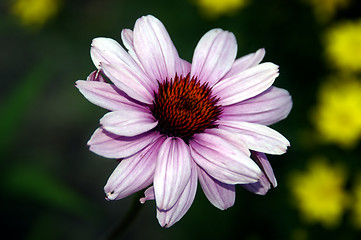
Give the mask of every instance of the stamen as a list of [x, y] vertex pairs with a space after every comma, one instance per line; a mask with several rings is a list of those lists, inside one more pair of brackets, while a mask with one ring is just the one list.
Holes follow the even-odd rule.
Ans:
[[169, 81], [165, 80], [163, 83], [159, 83], [158, 93], [155, 93], [155, 98], [152, 109], [153, 116], [158, 120], [157, 130], [163, 135], [179, 137], [188, 142], [191, 137], [196, 133], [200, 133], [209, 128], [214, 128], [218, 126], [216, 122], [222, 111], [221, 105], [217, 105], [219, 98], [212, 96], [212, 92], [207, 83], [200, 84], [196, 77], [190, 78], [189, 74], [185, 77], [179, 77], [177, 76]]

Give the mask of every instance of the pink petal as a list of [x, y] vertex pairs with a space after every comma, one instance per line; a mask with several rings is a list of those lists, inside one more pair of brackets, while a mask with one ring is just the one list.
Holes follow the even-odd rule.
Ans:
[[[133, 38], [133, 31], [129, 29], [123, 29], [121, 33], [121, 38], [123, 42], [124, 45], [128, 51], [129, 54], [139, 66], [144, 72], [144, 69], [137, 56], [134, 49]], [[156, 91], [158, 86], [155, 80], [152, 85], [151, 84], [153, 90]]]
[[138, 19], [135, 24], [134, 29], [133, 42], [135, 51], [145, 71], [152, 80], [161, 82], [167, 79], [174, 78], [177, 72], [181, 72], [182, 67], [181, 62], [176, 49], [167, 31], [162, 23], [156, 18], [150, 15]]
[[154, 187], [156, 199], [157, 207], [161, 210], [168, 210], [173, 207], [178, 200], [188, 182], [191, 175], [191, 160], [188, 146], [182, 139], [169, 137], [164, 142], [162, 146], [160, 147], [154, 179]]
[[94, 71], [87, 77], [86, 81], [90, 81], [103, 82], [105, 83], [106, 81], [103, 77], [100, 70], [96, 70]]
[[102, 128], [98, 128], [94, 133], [89, 141], [88, 140], [89, 149], [97, 154], [107, 158], [124, 158], [129, 156], [138, 152], [151, 143], [160, 135], [156, 132], [152, 132], [146, 133], [133, 137], [128, 137], [118, 136], [114, 134], [110, 133], [106, 131]]
[[197, 46], [194, 53], [192, 63], [191, 76], [196, 76], [200, 81], [209, 83], [209, 86], [212, 86], [220, 80], [231, 68], [234, 61], [236, 57], [237, 51], [237, 44], [235, 36], [231, 33], [220, 29], [214, 29], [209, 31], [202, 37]]
[[244, 184], [258, 181], [258, 178], [262, 173], [256, 163], [250, 159], [250, 155], [243, 143], [238, 140], [238, 137], [229, 133], [227, 134], [223, 131], [219, 129], [212, 129], [200, 134], [196, 134], [190, 143], [191, 155], [194, 161], [211, 176], [221, 182], [229, 184]]
[[104, 82], [94, 81], [89, 81], [79, 80], [76, 82], [76, 86], [79, 90], [84, 96], [86, 98], [92, 103], [106, 109], [113, 111], [122, 110], [132, 108], [143, 109], [144, 112], [146, 109], [145, 107], [134, 101], [112, 84], [109, 84]]
[[260, 152], [252, 152], [252, 160], [253, 158], [256, 162], [258, 164], [265, 174], [265, 175], [274, 188], [277, 187], [277, 182], [272, 168], [265, 154]]
[[240, 185], [249, 191], [256, 194], [260, 195], [264, 195], [267, 193], [271, 186], [269, 181], [265, 175], [264, 173], [260, 178], [258, 182], [254, 183]]
[[97, 68], [102, 70], [118, 88], [126, 93], [131, 97], [145, 103], [151, 104], [153, 99], [153, 88], [157, 83], [151, 80], [146, 76], [138, 65], [128, 53], [121, 47], [119, 43], [112, 39], [108, 38], [96, 38], [92, 40], [91, 54], [92, 60]]
[[119, 111], [110, 112], [104, 115], [100, 120], [102, 127], [107, 131], [120, 136], [125, 136], [130, 137], [138, 135], [146, 132], [156, 127], [158, 123], [150, 112], [145, 111], [137, 109], [131, 106], [130, 108]]
[[226, 130], [235, 134], [242, 138], [246, 144], [249, 149], [256, 151], [272, 154], [281, 154], [285, 153], [290, 144], [286, 138], [276, 131], [266, 126], [258, 124], [245, 122], [239, 122], [229, 121], [222, 119], [219, 122], [219, 128]]
[[162, 227], [166, 227], [168, 228], [170, 227], [180, 220], [186, 213], [189, 209], [193, 202], [196, 194], [197, 186], [197, 171], [196, 166], [192, 161], [191, 166], [192, 164], [192, 169], [191, 176], [183, 192], [176, 203], [171, 209], [167, 210], [162, 210], [158, 208], [157, 209], [157, 217], [159, 222]]
[[233, 76], [234, 75], [238, 74], [247, 69], [253, 67], [257, 65], [261, 62], [264, 57], [265, 53], [265, 50], [263, 49], [259, 49], [257, 52], [249, 54], [238, 59], [234, 62], [231, 69], [230, 70], [223, 78], [228, 78]]
[[154, 188], [155, 187], [151, 186], [145, 190], [144, 194], [145, 196], [141, 198], [140, 199], [140, 203], [144, 204], [146, 201], [150, 200], [154, 200], [155, 198]]
[[278, 75], [278, 66], [271, 63], [264, 63], [248, 69], [238, 74], [228, 78], [224, 79], [216, 84], [213, 88], [213, 94], [217, 95], [220, 99], [219, 104], [226, 106], [251, 98], [267, 90], [271, 86]]
[[279, 121], [287, 117], [290, 112], [292, 108], [292, 100], [290, 94], [286, 90], [274, 87], [270, 87], [268, 90], [252, 98], [246, 100], [239, 103], [223, 107], [222, 119], [224, 119], [237, 122], [240, 121], [257, 123], [265, 125], [270, 125]]
[[121, 161], [111, 175], [108, 180], [104, 188], [106, 195], [108, 200], [117, 200], [128, 196], [150, 185], [153, 181], [154, 172], [159, 148], [163, 141], [163, 138], [159, 137], [154, 143], [150, 144], [145, 148], [139, 152]]
[[226, 184], [219, 181], [208, 175], [202, 168], [198, 167], [198, 171], [199, 181], [203, 190], [203, 191], [210, 202], [216, 207], [222, 210], [224, 210], [234, 205], [235, 199], [235, 185]]

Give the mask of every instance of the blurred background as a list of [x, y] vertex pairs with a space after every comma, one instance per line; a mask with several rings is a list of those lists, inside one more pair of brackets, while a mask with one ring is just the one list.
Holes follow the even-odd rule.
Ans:
[[[361, 114], [361, 2], [357, 0], [167, 0], [0, 0], [0, 141], [1, 239], [166, 239], [288, 239], [295, 240], [318, 239], [361, 239], [361, 166], [360, 162]], [[154, 200], [141, 205], [138, 200], [142, 193], [117, 201], [108, 202], [104, 198], [103, 186], [118, 163], [114, 160], [102, 158], [89, 151], [86, 144], [105, 111], [87, 101], [74, 86], [76, 80], [83, 79], [94, 69], [89, 53], [91, 40], [96, 37], [105, 36], [120, 41], [120, 31], [124, 28], [133, 28], [136, 19], [150, 13], [162, 21], [171, 35], [181, 57], [190, 61], [197, 42], [206, 31], [218, 27], [231, 31], [236, 35], [238, 43], [238, 57], [255, 51], [260, 48], [266, 48], [266, 60], [280, 65], [280, 74], [274, 85], [289, 90], [295, 104], [288, 118], [272, 126], [290, 140], [292, 146], [285, 155], [269, 157], [279, 184], [265, 196], [255, 195], [238, 186], [235, 206], [221, 212], [210, 204], [199, 187], [194, 203], [186, 215], [170, 229], [162, 229], [157, 222]], [[114, 234], [120, 227], [122, 232]]]

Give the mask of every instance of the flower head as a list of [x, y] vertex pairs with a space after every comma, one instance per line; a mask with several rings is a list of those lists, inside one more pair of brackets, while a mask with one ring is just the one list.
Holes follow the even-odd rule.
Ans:
[[[283, 136], [265, 125], [279, 121], [287, 116], [292, 106], [291, 98], [287, 91], [271, 86], [278, 74], [278, 67], [271, 63], [259, 64], [265, 54], [263, 49], [239, 59], [235, 60], [237, 51], [236, 39], [232, 33], [217, 28], [206, 33], [199, 42], [194, 53], [192, 64], [180, 58], [163, 24], [153, 16], [146, 16], [137, 20], [133, 31], [125, 28], [122, 32], [122, 39], [127, 51], [114, 40], [107, 38], [97, 38], [92, 41], [91, 57], [98, 70], [91, 73], [87, 81], [77, 80], [77, 86], [82, 94], [93, 103], [110, 110], [100, 121], [101, 126], [97, 129], [89, 141], [90, 150], [104, 157], [122, 159], [110, 177], [105, 187], [106, 198], [110, 200], [120, 199], [140, 190], [147, 188], [141, 202], [154, 199], [157, 206], [157, 219], [162, 226], [170, 227], [182, 217], [189, 209], [195, 196], [198, 180], [209, 201], [218, 208], [225, 209], [233, 205], [235, 198], [235, 184], [244, 184], [247, 189], [259, 194], [265, 194], [271, 185], [276, 186], [274, 175], [265, 154], [281, 154], [285, 152], [290, 143]], [[105, 76], [112, 82], [107, 83]]]
[[318, 222], [322, 224], [326, 227], [335, 227], [340, 221], [348, 203], [348, 197], [344, 188], [345, 184], [345, 172], [342, 166], [338, 165], [331, 166], [324, 158], [317, 158], [309, 163], [307, 171], [301, 172], [295, 172], [290, 178], [290, 188], [295, 201], [295, 206], [297, 206], [305, 220], [311, 223], [316, 223]]
[[331, 64], [338, 69], [343, 71], [352, 72], [361, 72], [361, 19], [355, 21], [348, 21], [342, 22], [332, 27], [326, 32], [325, 36], [325, 40], [326, 56]]
[[354, 77], [350, 76], [340, 76], [339, 78], [330, 80], [323, 83], [320, 88], [318, 96], [318, 104], [313, 111], [311, 116], [320, 140], [327, 143], [333, 143], [345, 148], [351, 148], [356, 146], [361, 136], [361, 111], [360, 107], [361, 103], [361, 81]]

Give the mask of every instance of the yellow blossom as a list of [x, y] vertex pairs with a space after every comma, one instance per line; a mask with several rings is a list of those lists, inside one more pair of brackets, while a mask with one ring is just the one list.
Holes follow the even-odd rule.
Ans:
[[248, 0], [195, 0], [195, 2], [199, 7], [202, 13], [206, 16], [210, 18], [216, 18], [222, 15], [229, 15], [234, 13], [243, 7], [247, 4]]
[[343, 22], [336, 25], [328, 30], [325, 35], [325, 40], [326, 56], [329, 60], [329, 62], [337, 68], [341, 70], [348, 71], [361, 71], [361, 18], [360, 20]]
[[14, 15], [18, 17], [23, 25], [28, 26], [34, 26], [39, 27], [43, 26], [46, 22], [48, 20], [56, 14], [59, 10], [61, 4], [61, 0], [14, 0], [11, 10]]
[[307, 1], [309, 5], [310, 4], [313, 9], [314, 13], [316, 17], [319, 21], [324, 22], [329, 20], [334, 17], [334, 16], [339, 8], [340, 9], [348, 7], [350, 3], [350, 0], [304, 0]]
[[356, 228], [361, 229], [361, 174], [356, 182], [356, 186], [355, 186], [353, 191], [354, 197], [353, 201], [352, 210], [353, 221]]
[[306, 221], [310, 223], [320, 223], [325, 227], [329, 228], [336, 227], [339, 223], [342, 217], [342, 215], [347, 206], [348, 198], [344, 189], [345, 181], [345, 170], [339, 165], [331, 165], [323, 158], [319, 157], [310, 162], [306, 171], [293, 173], [290, 177], [290, 188], [294, 201], [294, 205], [299, 208], [299, 210]]
[[320, 87], [318, 95], [318, 104], [313, 111], [311, 116], [319, 138], [323, 142], [336, 144], [346, 149], [355, 147], [361, 136], [361, 82], [360, 80], [350, 76], [340, 76], [323, 83]]

